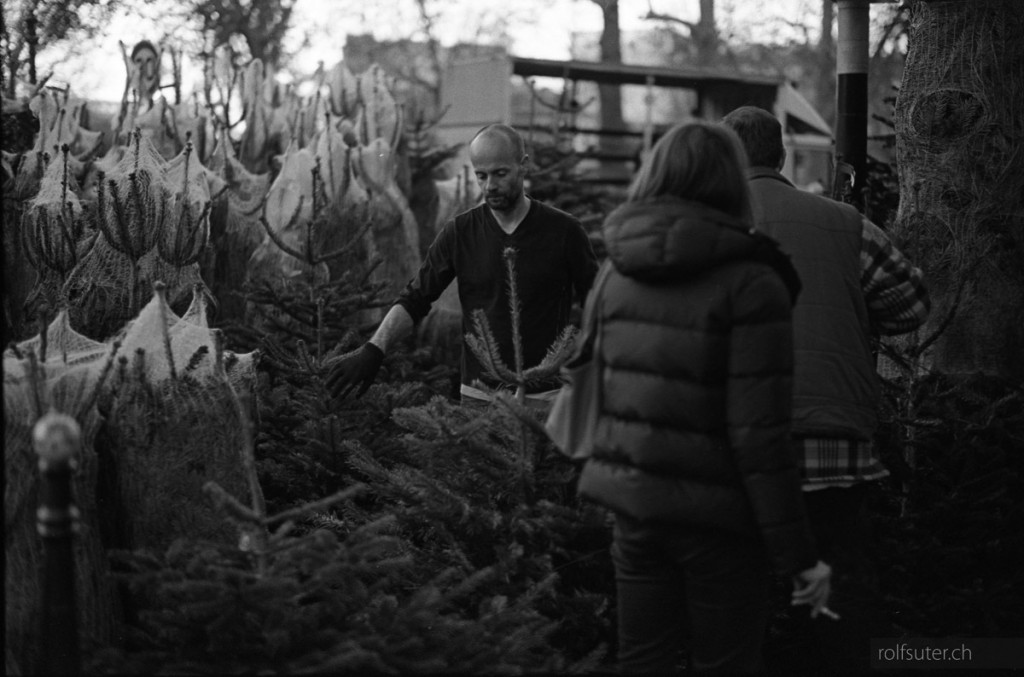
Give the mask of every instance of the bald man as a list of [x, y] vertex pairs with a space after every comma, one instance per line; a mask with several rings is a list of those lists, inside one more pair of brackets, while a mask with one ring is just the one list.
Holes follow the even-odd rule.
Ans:
[[[353, 391], [360, 397], [372, 383], [390, 346], [410, 333], [453, 279], [457, 281], [462, 313], [462, 336], [472, 332], [471, 313], [482, 308], [497, 339], [504, 363], [515, 364], [506, 275], [501, 252], [510, 247], [516, 250], [516, 282], [521, 305], [520, 323], [524, 369], [542, 362], [547, 350], [569, 322], [573, 299], [583, 302], [599, 267], [586, 233], [577, 218], [528, 197], [524, 191], [528, 159], [522, 137], [510, 126], [497, 124], [480, 129], [469, 145], [470, 158], [485, 201], [448, 221], [433, 242], [416, 277], [403, 290], [369, 341], [344, 357], [332, 368], [326, 383], [333, 396], [343, 398]], [[497, 387], [463, 341], [460, 394], [463, 400], [485, 401], [490, 397], [475, 382]], [[554, 381], [527, 392], [527, 400], [547, 400], [560, 386]]]

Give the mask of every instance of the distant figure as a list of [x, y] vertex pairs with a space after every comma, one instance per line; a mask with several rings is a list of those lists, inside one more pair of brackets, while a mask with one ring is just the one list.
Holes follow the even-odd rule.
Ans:
[[793, 601], [817, 616], [828, 600], [830, 567], [818, 559], [801, 498], [799, 475], [789, 444], [792, 370], [791, 305], [800, 287], [792, 268], [768, 238], [753, 234], [743, 152], [736, 135], [722, 125], [694, 122], [672, 128], [657, 142], [629, 189], [627, 202], [609, 215], [602, 227], [609, 258], [586, 308], [602, 323], [595, 356], [602, 366], [602, 393], [594, 454], [583, 467], [578, 492], [615, 512], [613, 555], [617, 585], [619, 668], [623, 674], [664, 674], [675, 671], [689, 625], [691, 669], [755, 673], [762, 665], [761, 649], [767, 623], [770, 566], [793, 582]]
[[781, 123], [766, 110], [746, 105], [726, 115], [723, 122], [737, 132], [745, 147], [751, 166], [749, 178], [756, 228], [777, 240], [790, 257], [805, 287], [793, 313], [795, 355], [793, 413], [793, 451], [800, 465], [805, 501], [821, 554], [837, 568], [834, 605], [842, 621], [814, 626], [815, 640], [806, 653], [820, 652], [824, 670], [868, 670], [869, 638], [885, 636], [886, 628], [874, 606], [878, 596], [874, 574], [864, 552], [869, 538], [864, 506], [868, 487], [887, 475], [873, 447], [881, 391], [870, 340], [874, 335], [907, 333], [923, 324], [931, 305], [919, 271], [893, 245], [885, 233], [850, 206], [798, 189], [779, 173], [785, 159]]
[[[520, 320], [524, 369], [542, 362], [549, 347], [569, 323], [573, 299], [583, 301], [596, 273], [597, 261], [586, 232], [575, 217], [527, 197], [524, 188], [528, 159], [522, 137], [509, 126], [497, 124], [480, 129], [469, 145], [470, 159], [485, 202], [450, 219], [434, 240], [416, 277], [407, 285], [368, 342], [342, 358], [329, 373], [326, 384], [335, 397], [344, 397], [354, 390], [359, 397], [372, 385], [387, 350], [413, 329], [452, 281], [456, 279], [462, 309], [462, 336], [472, 332], [472, 311], [482, 309], [495, 335], [505, 364], [514, 364], [508, 286], [501, 252], [508, 247], [516, 250], [517, 286], [522, 308]], [[491, 396], [473, 384], [477, 381], [496, 387], [463, 341], [460, 394], [463, 400], [486, 401]], [[560, 384], [555, 382], [527, 392], [527, 401], [552, 399]]]
[[161, 54], [149, 40], [140, 40], [133, 48], [126, 64], [129, 74], [129, 89], [135, 90], [139, 104], [139, 113], [147, 111], [153, 107], [154, 99], [159, 91], [161, 72], [160, 64]]

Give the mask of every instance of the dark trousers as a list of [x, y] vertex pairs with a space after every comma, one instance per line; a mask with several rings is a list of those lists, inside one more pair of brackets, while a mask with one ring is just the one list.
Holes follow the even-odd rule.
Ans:
[[761, 650], [768, 614], [769, 567], [763, 547], [756, 540], [730, 534], [663, 524], [646, 524], [621, 516], [616, 518], [612, 555], [616, 570], [618, 621], [619, 669], [623, 674], [668, 673], [680, 669], [680, 654], [688, 648], [692, 670], [718, 670], [730, 673], [755, 672], [762, 667]]
[[784, 640], [769, 653], [769, 663], [777, 667], [808, 673], [865, 672], [869, 670], [870, 639], [896, 636], [895, 630], [885, 618], [876, 570], [869, 555], [870, 529], [866, 508], [868, 482], [846, 488], [832, 488], [804, 492], [805, 504], [812, 530], [818, 545], [819, 557], [831, 565], [833, 572], [829, 607], [842, 617], [837, 621], [822, 617], [811, 620], [806, 607], [788, 607], [788, 593], [792, 588], [790, 581], [780, 582], [779, 589], [786, 589], [785, 611], [776, 620], [776, 634]]

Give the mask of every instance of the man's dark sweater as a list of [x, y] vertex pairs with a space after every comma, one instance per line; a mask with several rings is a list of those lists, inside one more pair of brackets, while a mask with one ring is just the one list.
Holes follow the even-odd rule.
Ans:
[[[431, 306], [453, 279], [457, 279], [462, 315], [462, 336], [472, 332], [472, 311], [482, 309], [499, 344], [502, 358], [508, 367], [515, 368], [507, 275], [502, 253], [509, 246], [515, 250], [516, 283], [521, 305], [520, 321], [524, 368], [539, 365], [549, 347], [568, 323], [574, 294], [582, 303], [596, 275], [597, 261], [586, 233], [576, 217], [532, 199], [527, 215], [510, 236], [502, 230], [486, 203], [460, 214], [445, 225], [431, 246], [417, 276], [411, 281], [396, 300], [417, 323], [427, 315]], [[461, 383], [469, 386], [477, 379], [489, 385], [494, 385], [463, 340], [461, 367]]]

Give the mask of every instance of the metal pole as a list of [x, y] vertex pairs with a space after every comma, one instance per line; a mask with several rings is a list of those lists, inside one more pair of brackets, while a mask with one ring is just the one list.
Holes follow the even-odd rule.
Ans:
[[53, 675], [77, 675], [80, 671], [79, 637], [75, 588], [75, 565], [73, 551], [73, 538], [78, 526], [78, 510], [72, 500], [71, 479], [81, 441], [80, 427], [72, 417], [52, 412], [42, 416], [33, 429], [33, 442], [42, 475], [39, 507], [37, 513], [37, 528], [44, 544], [44, 566], [42, 594], [40, 674]]
[[867, 111], [869, 36], [869, 0], [838, 0], [837, 85], [836, 146], [836, 161], [848, 163], [854, 170], [853, 197], [858, 205], [861, 201], [860, 196], [865, 184], [867, 141]]

